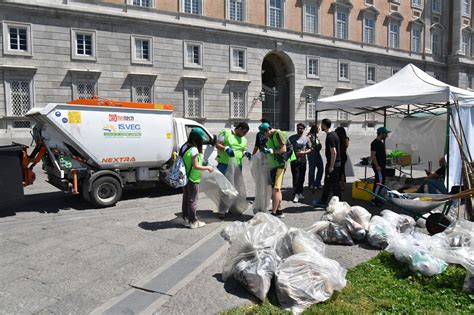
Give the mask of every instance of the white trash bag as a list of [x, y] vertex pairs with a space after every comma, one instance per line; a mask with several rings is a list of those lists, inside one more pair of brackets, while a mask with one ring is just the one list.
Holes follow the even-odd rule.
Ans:
[[224, 282], [231, 277], [239, 281], [247, 290], [263, 301], [265, 298], [270, 288], [273, 275], [280, 261], [275, 249], [276, 243], [280, 240], [279, 235], [284, 235], [284, 233], [274, 233], [282, 226], [276, 226], [264, 218], [259, 218], [255, 225], [246, 223], [245, 226], [236, 225], [234, 231], [241, 229], [240, 233], [235, 235], [231, 233], [227, 236], [231, 245], [226, 254], [222, 274]]
[[219, 212], [224, 212], [228, 210], [235, 214], [243, 214], [247, 209], [249, 205], [247, 201], [247, 197], [245, 185], [241, 169], [238, 166], [235, 158], [231, 158], [228, 165], [225, 176], [237, 191], [238, 195], [236, 199], [233, 204], [229, 207], [224, 204], [222, 205], [223, 209]]
[[276, 292], [280, 305], [284, 308], [291, 311], [295, 314], [299, 314], [309, 307], [313, 304], [323, 302], [329, 299], [335, 290], [340, 292], [346, 285], [346, 276], [347, 270], [336, 261], [325, 257], [321, 254], [304, 252], [287, 257], [279, 266], [275, 274], [276, 278], [275, 282]]
[[388, 245], [387, 240], [388, 237], [397, 233], [396, 229], [391, 222], [380, 216], [373, 216], [370, 221], [367, 235], [367, 239], [370, 245], [376, 248], [380, 249], [384, 249]]
[[231, 276], [242, 284], [246, 289], [260, 300], [264, 300], [270, 288], [272, 279], [275, 272], [280, 261], [274, 250], [249, 250], [248, 252], [242, 253], [232, 261], [235, 264], [225, 266], [223, 273], [223, 279], [226, 280]]
[[213, 172], [201, 172], [200, 192], [204, 193], [210, 199], [219, 207], [220, 204], [223, 204], [230, 208], [235, 202], [238, 196], [238, 192], [225, 176], [215, 167]]
[[298, 228], [290, 227], [288, 231], [285, 236], [281, 239], [277, 245], [276, 250], [278, 255], [283, 259], [295, 254], [297, 254], [305, 252], [310, 254], [316, 252], [324, 255], [326, 246], [325, 245], [319, 236], [308, 232]]
[[286, 235], [288, 229], [284, 222], [278, 218], [266, 213], [257, 213], [252, 219], [246, 222], [238, 222], [240, 221], [233, 222], [225, 226], [220, 235], [231, 244], [235, 238], [236, 239], [240, 240], [244, 238], [251, 239], [254, 245], [260, 248], [275, 248], [277, 242]]
[[339, 197], [335, 196], [333, 196], [330, 200], [326, 209], [326, 210], [329, 214], [334, 213], [339, 214], [337, 213], [347, 212], [346, 210], [350, 208], [350, 205], [346, 202], [341, 202], [339, 201]]
[[388, 221], [391, 222], [398, 232], [403, 233], [409, 233], [414, 231], [416, 223], [414, 219], [408, 215], [398, 214], [392, 211], [388, 210], [383, 210], [380, 215]]
[[388, 245], [385, 250], [394, 254], [396, 259], [402, 262], [408, 263], [410, 270], [428, 276], [438, 275], [445, 271], [448, 265], [445, 261], [431, 254], [430, 249], [431, 236], [425, 234], [414, 232], [411, 234], [395, 234], [389, 235], [387, 239]]
[[251, 165], [251, 173], [255, 183], [255, 199], [253, 205], [253, 209], [254, 213], [261, 212], [266, 212], [270, 207], [270, 201], [272, 192], [270, 174], [270, 169], [267, 157], [261, 152], [258, 152], [252, 156]]

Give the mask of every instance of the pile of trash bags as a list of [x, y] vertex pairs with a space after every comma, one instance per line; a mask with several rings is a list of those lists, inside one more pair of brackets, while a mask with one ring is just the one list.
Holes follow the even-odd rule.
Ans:
[[320, 236], [325, 243], [339, 245], [353, 245], [357, 242], [365, 241], [367, 230], [368, 232], [371, 215], [365, 208], [358, 206], [351, 207], [347, 202], [340, 202], [338, 196], [333, 196], [326, 209], [326, 213], [323, 220], [315, 223], [310, 227], [305, 230], [311, 233]]
[[357, 206], [352, 207], [345, 202], [340, 202], [338, 197], [332, 197], [322, 221], [315, 222], [312, 226], [304, 230], [314, 235], [320, 236], [325, 244], [352, 245], [365, 240], [372, 246], [378, 249], [384, 249], [394, 254], [397, 260], [406, 263], [413, 272], [428, 276], [436, 275], [445, 271], [449, 263], [462, 265], [468, 272], [463, 289], [472, 291], [474, 287], [474, 222], [462, 220], [455, 221], [443, 232], [432, 236], [418, 232], [415, 228], [417, 223], [412, 217], [384, 209], [379, 215], [372, 216], [366, 209]]
[[215, 166], [213, 172], [202, 172], [201, 174], [200, 191], [212, 200], [216, 204], [219, 209], [223, 209], [223, 212], [230, 211], [235, 214], [242, 214], [246, 211], [248, 207], [246, 191], [241, 169], [237, 165], [235, 158], [231, 158], [225, 174], [222, 174]]
[[335, 291], [341, 291], [346, 285], [346, 270], [336, 261], [325, 257], [326, 244], [353, 245], [357, 242], [368, 241], [373, 247], [386, 250], [393, 253], [397, 260], [408, 264], [409, 268], [416, 273], [429, 276], [440, 274], [445, 271], [449, 263], [460, 264], [468, 270], [463, 289], [472, 291], [474, 287], [474, 223], [467, 221], [455, 221], [443, 232], [432, 236], [415, 231], [416, 222], [412, 217], [385, 210], [378, 216], [372, 216], [366, 209], [339, 201], [337, 197], [332, 197], [323, 220], [316, 222], [307, 229], [289, 228], [279, 219], [266, 213], [258, 212], [249, 222], [233, 222], [224, 228], [220, 235], [231, 245], [225, 258], [222, 275], [225, 282], [232, 277], [261, 301], [265, 299], [274, 280], [276, 295], [281, 306], [295, 314], [299, 314], [313, 304], [320, 303], [329, 299]]
[[232, 277], [242, 284], [245, 288], [260, 300], [264, 301], [274, 278], [276, 294], [281, 306], [297, 315], [313, 304], [325, 301], [331, 297], [334, 291], [341, 291], [346, 285], [346, 270], [336, 261], [325, 257], [325, 245], [318, 236], [298, 228], [289, 228], [279, 219], [265, 213], [260, 212], [247, 222], [235, 222], [226, 226], [220, 235], [229, 242], [230, 246], [225, 259], [222, 274], [225, 281]]
[[447, 268], [448, 263], [458, 264], [463, 266], [468, 272], [467, 282], [474, 272], [474, 223], [469, 221], [460, 220], [452, 223], [445, 231], [432, 236], [413, 231], [403, 232], [397, 232], [388, 236], [387, 241], [388, 245], [386, 250], [395, 254], [397, 260], [408, 263], [410, 269], [421, 274], [430, 276], [440, 274]]

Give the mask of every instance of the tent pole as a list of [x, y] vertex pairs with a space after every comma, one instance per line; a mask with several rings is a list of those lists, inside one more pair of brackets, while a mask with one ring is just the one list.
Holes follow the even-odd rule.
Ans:
[[385, 106], [384, 108], [384, 127], [386, 127], [387, 115], [387, 111]]
[[317, 127], [318, 123], [318, 112], [316, 109], [315, 114], [315, 121], [314, 122]]
[[449, 177], [450, 149], [450, 130], [451, 126], [450, 125], [452, 112], [451, 114], [451, 107], [449, 104], [447, 107], [447, 121], [446, 140], [445, 144], [446, 150], [447, 159], [446, 162], [446, 186], [449, 190], [450, 185], [449, 184]]

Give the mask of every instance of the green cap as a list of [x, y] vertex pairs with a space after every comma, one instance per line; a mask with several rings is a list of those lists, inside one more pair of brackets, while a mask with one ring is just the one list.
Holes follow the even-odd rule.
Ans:
[[206, 138], [205, 132], [204, 132], [202, 128], [193, 128], [191, 132], [192, 133], [196, 135], [201, 137], [202, 140], [205, 140]]
[[381, 127], [377, 129], [377, 134], [381, 133], [382, 134], [387, 134], [391, 132], [391, 130], [390, 132], [387, 128], [383, 127]]
[[259, 131], [263, 133], [264, 132], [271, 127], [270, 126], [268, 123], [263, 123], [258, 127]]

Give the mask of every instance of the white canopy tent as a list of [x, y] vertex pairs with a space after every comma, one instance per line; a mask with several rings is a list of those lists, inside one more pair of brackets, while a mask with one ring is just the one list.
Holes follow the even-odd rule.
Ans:
[[376, 84], [365, 87], [357, 90], [317, 100], [316, 105], [316, 111], [339, 109], [343, 109], [360, 108], [358, 109], [393, 107], [401, 105], [416, 104], [424, 105], [427, 104], [443, 104], [458, 101], [460, 106], [474, 106], [474, 93], [455, 87], [451, 86], [432, 77], [412, 64], [408, 64], [394, 75]]
[[343, 110], [350, 111], [357, 110], [364, 112], [383, 110], [385, 114], [413, 114], [419, 112], [433, 113], [433, 110], [450, 105], [456, 105], [457, 110], [452, 112], [448, 109], [451, 119], [446, 120], [452, 126], [447, 128], [450, 134], [449, 144], [448, 189], [452, 186], [461, 184], [462, 170], [461, 155], [456, 137], [456, 133], [462, 139], [465, 152], [469, 152], [469, 148], [474, 151], [474, 93], [466, 90], [451, 86], [432, 77], [412, 64], [408, 64], [394, 75], [387, 79], [373, 85], [349, 92], [317, 100], [316, 105], [316, 111], [333, 110]]

